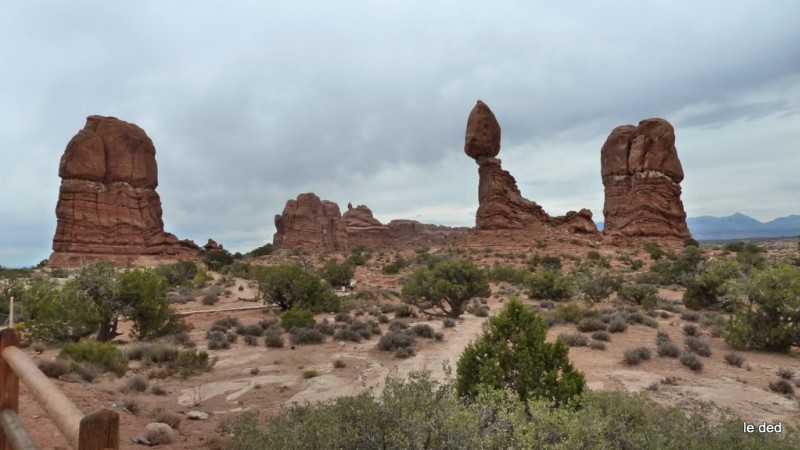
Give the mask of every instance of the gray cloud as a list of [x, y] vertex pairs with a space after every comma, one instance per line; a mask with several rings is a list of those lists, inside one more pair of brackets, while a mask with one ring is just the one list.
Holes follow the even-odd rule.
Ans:
[[776, 1], [752, 5], [746, 2], [673, 3], [632, 7], [625, 2], [546, 5], [455, 3], [412, 4], [405, 2], [309, 2], [264, 5], [260, 2], [187, 2], [116, 4], [56, 1], [0, 5], [0, 53], [8, 70], [0, 72], [1, 165], [8, 171], [0, 181], [0, 264], [32, 264], [48, 255], [54, 224], [58, 160], [67, 142], [90, 114], [114, 115], [142, 126], [156, 143], [166, 227], [173, 233], [200, 241], [212, 236], [233, 249], [246, 251], [271, 239], [273, 217], [288, 199], [308, 190], [341, 203], [367, 203], [383, 221], [401, 216], [457, 225], [471, 224], [477, 199], [477, 167], [462, 152], [465, 119], [478, 97], [491, 106], [503, 126], [503, 166], [516, 177], [523, 192], [554, 214], [589, 206], [601, 220], [602, 188], [599, 178], [599, 150], [606, 135], [617, 125], [662, 116], [676, 124], [678, 147], [687, 175], [684, 201], [690, 214], [748, 212], [775, 216], [798, 211], [787, 183], [794, 179], [787, 168], [796, 163], [796, 116], [800, 103], [800, 31], [795, 23], [800, 6]]

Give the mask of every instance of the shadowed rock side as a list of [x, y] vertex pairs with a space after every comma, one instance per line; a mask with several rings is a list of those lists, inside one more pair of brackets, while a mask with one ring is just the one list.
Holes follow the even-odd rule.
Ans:
[[516, 229], [539, 223], [545, 223], [564, 227], [573, 232], [592, 233], [598, 232], [592, 219], [592, 213], [587, 209], [582, 209], [578, 212], [570, 211], [565, 216], [551, 217], [536, 203], [523, 197], [514, 178], [509, 172], [502, 169], [500, 160], [496, 158], [500, 150], [501, 129], [493, 113], [486, 104], [479, 100], [470, 114], [467, 123], [464, 152], [479, 164], [479, 205], [476, 215], [476, 229], [481, 230]]
[[109, 259], [118, 263], [131, 262], [126, 257], [144, 256], [199, 257], [199, 248], [191, 241], [178, 239], [172, 234], [164, 232], [160, 198], [155, 189], [158, 183], [154, 144], [139, 126], [111, 117], [89, 116], [85, 126], [69, 142], [60, 162], [59, 175], [62, 179], [56, 211], [57, 227], [53, 242], [53, 253], [48, 261], [50, 266], [70, 266], [97, 259]]
[[675, 146], [674, 128], [666, 120], [655, 118], [641, 121], [638, 126], [626, 125], [614, 128], [601, 149], [601, 171], [605, 192], [604, 214], [605, 218], [604, 233], [612, 238], [619, 235], [633, 237], [669, 237], [683, 239], [691, 236], [686, 223], [686, 215], [681, 199], [681, 188], [679, 183], [683, 180], [684, 174]]
[[332, 201], [321, 200], [314, 193], [305, 193], [298, 196], [296, 200], [289, 200], [282, 214], [275, 216], [276, 232], [272, 242], [278, 248], [286, 249], [299, 248], [310, 251], [343, 251], [359, 246], [364, 246], [376, 249], [398, 247], [417, 244], [438, 244], [445, 243], [468, 230], [467, 228], [455, 228], [424, 224], [411, 220], [393, 220], [386, 225], [374, 218], [372, 211], [367, 206], [361, 205], [354, 207], [348, 203], [348, 209], [344, 214], [340, 214], [338, 205]]

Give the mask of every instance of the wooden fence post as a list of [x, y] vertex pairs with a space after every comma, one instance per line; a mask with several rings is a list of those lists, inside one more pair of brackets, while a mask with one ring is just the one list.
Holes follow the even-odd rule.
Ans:
[[[8, 347], [17, 346], [19, 342], [19, 332], [11, 328], [0, 329], [0, 411], [7, 409], [18, 412], [19, 379], [13, 370], [8, 364], [3, 356], [3, 351]], [[2, 427], [0, 427], [0, 449], [7, 450], [11, 450], [11, 442], [6, 437]]]
[[79, 445], [78, 450], [90, 450], [119, 449], [119, 417], [118, 413], [107, 409], [101, 409], [85, 416], [80, 422], [79, 437]]

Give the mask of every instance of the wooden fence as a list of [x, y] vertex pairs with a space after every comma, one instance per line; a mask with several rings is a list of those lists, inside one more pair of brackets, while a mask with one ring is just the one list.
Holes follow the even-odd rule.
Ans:
[[18, 416], [19, 398], [19, 381], [22, 381], [29, 391], [66, 438], [72, 448], [76, 450], [88, 450], [119, 449], [119, 416], [115, 411], [104, 409], [85, 415], [48, 379], [18, 346], [19, 340], [19, 332], [12, 328], [5, 328], [0, 330], [0, 450], [25, 450], [37, 448], [22, 424]]

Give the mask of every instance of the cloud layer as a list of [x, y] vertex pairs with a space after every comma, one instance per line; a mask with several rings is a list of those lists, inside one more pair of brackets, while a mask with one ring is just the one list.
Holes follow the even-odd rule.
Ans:
[[48, 256], [55, 225], [58, 162], [65, 145], [91, 114], [113, 115], [144, 127], [156, 145], [165, 223], [169, 232], [201, 242], [211, 236], [231, 249], [245, 251], [272, 240], [274, 214], [281, 212], [286, 200], [308, 190], [337, 202], [369, 205], [381, 220], [401, 217], [454, 225], [472, 225], [477, 204], [477, 170], [462, 151], [465, 120], [476, 99], [482, 99], [493, 109], [503, 129], [502, 160], [525, 194], [553, 214], [588, 206], [601, 221], [603, 195], [599, 172], [599, 149], [613, 127], [661, 116], [675, 124], [678, 150], [685, 169], [684, 200], [689, 215], [745, 212], [763, 220], [798, 212], [796, 172], [800, 164], [798, 114], [800, 104], [800, 6], [789, 2], [673, 2], [655, 6], [622, 1], [563, 5], [529, 5], [516, 2], [323, 2], [268, 4], [273, 2], [140, 2], [125, 4], [51, 1], [0, 5], [0, 50], [6, 70], [0, 71], [1, 166], [6, 169], [0, 181], [0, 265], [32, 264]]

